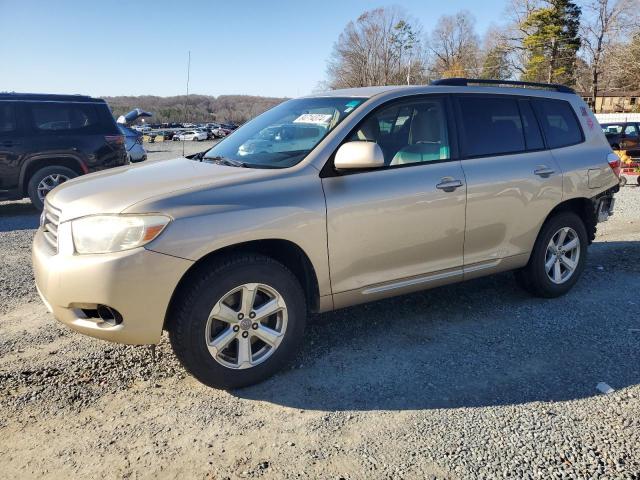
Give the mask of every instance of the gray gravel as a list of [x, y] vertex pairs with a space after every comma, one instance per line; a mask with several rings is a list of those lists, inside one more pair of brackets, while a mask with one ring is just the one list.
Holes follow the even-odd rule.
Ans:
[[[640, 264], [640, 188], [626, 187], [618, 197], [615, 217], [601, 226], [583, 277], [571, 294], [554, 301], [531, 298], [516, 287], [510, 273], [312, 317], [303, 350], [290, 369], [262, 384], [230, 393], [207, 389], [185, 374], [163, 338], [154, 358], [149, 348], [115, 345], [84, 337], [57, 325], [35, 298], [29, 262], [29, 247], [37, 217], [24, 202], [0, 204], [0, 410], [0, 471], [7, 476], [171, 477], [185, 474], [200, 478], [486, 478], [640, 478]], [[604, 396], [595, 389], [598, 382], [607, 382], [615, 391]]]

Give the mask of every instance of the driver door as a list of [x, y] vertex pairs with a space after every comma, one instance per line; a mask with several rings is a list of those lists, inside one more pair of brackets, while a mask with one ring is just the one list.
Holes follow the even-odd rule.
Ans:
[[363, 120], [348, 140], [372, 141], [379, 144], [385, 156], [385, 167], [364, 171], [336, 172], [322, 179], [326, 199], [329, 261], [334, 302], [337, 307], [413, 291], [462, 279], [463, 249], [465, 222], [466, 185], [460, 162], [452, 153], [449, 114], [445, 97], [424, 96], [417, 100], [396, 102], [375, 111]]

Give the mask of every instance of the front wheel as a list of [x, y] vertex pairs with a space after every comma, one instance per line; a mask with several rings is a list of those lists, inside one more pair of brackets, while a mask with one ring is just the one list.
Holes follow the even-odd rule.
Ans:
[[260, 382], [280, 370], [297, 352], [303, 336], [307, 313], [304, 293], [296, 277], [282, 264], [266, 256], [246, 254], [235, 256], [195, 275], [184, 288], [169, 325], [170, 339], [174, 352], [184, 367], [201, 382], [214, 388], [239, 388]]
[[565, 294], [575, 285], [583, 271], [586, 261], [588, 240], [585, 226], [581, 218], [573, 212], [562, 212], [548, 219], [540, 231], [527, 266], [516, 272], [516, 278], [520, 286], [537, 296], [549, 298], [557, 297]]

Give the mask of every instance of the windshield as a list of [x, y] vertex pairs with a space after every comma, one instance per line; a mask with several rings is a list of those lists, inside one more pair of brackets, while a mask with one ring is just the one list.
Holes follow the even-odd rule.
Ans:
[[237, 130], [215, 146], [204, 155], [204, 161], [226, 161], [227, 163], [255, 168], [286, 168], [297, 164], [332, 130], [345, 118], [363, 102], [364, 98], [348, 98], [322, 97], [296, 99], [285, 102], [260, 115]]
[[617, 124], [602, 124], [602, 129], [605, 134], [619, 134], [621, 133], [623, 129], [623, 125]]

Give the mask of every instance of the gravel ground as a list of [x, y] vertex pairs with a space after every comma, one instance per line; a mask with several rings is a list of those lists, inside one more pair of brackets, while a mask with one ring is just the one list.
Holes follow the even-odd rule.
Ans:
[[[312, 317], [302, 352], [291, 368], [260, 385], [231, 392], [208, 389], [189, 377], [178, 364], [165, 337], [153, 356], [150, 348], [115, 345], [84, 337], [58, 325], [36, 298], [30, 266], [30, 244], [38, 216], [26, 202], [0, 203], [0, 410], [0, 473], [8, 478], [42, 477], [131, 478], [375, 478], [640, 478], [640, 286], [640, 187], [627, 187], [617, 196], [616, 215], [600, 227], [583, 278], [569, 295], [552, 301], [532, 298], [518, 289], [509, 273]], [[607, 382], [615, 391], [604, 396], [595, 389], [598, 382]]]

